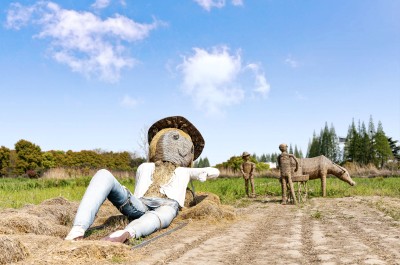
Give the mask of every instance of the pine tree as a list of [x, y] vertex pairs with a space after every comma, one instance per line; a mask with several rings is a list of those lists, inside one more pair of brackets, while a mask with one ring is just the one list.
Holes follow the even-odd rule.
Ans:
[[368, 136], [370, 141], [369, 142], [367, 155], [367, 159], [368, 163], [376, 163], [376, 153], [373, 141], [374, 141], [375, 136], [376, 132], [374, 123], [371, 115], [369, 120], [368, 129]]
[[359, 149], [360, 147], [360, 152], [359, 163], [366, 165], [371, 161], [369, 161], [370, 145], [371, 141], [369, 137], [369, 135], [366, 129], [364, 122], [363, 121], [359, 132], [360, 138], [360, 144]]
[[352, 123], [349, 127], [346, 139], [344, 151], [344, 157], [345, 161], [358, 162], [358, 155], [359, 153], [358, 148], [359, 136], [353, 119]]
[[276, 163], [277, 161], [277, 157], [278, 157], [277, 153], [272, 153], [271, 156], [271, 162]]
[[294, 156], [298, 158], [300, 157], [299, 152], [297, 146], [298, 145], [295, 145], [294, 152]]
[[393, 140], [392, 137], [388, 137], [388, 141], [391, 149], [392, 150], [392, 154], [395, 159], [400, 160], [400, 146], [397, 145], [398, 141], [399, 140]]
[[307, 157], [310, 158], [315, 157], [320, 155], [320, 142], [319, 138], [321, 137], [317, 137], [315, 132], [314, 130], [312, 141], [311, 139], [311, 144], [309, 144], [309, 148], [307, 153]]
[[377, 131], [375, 135], [375, 140], [374, 144], [378, 161], [378, 165], [381, 169], [385, 163], [392, 157], [392, 150], [391, 150], [389, 142], [383, 130], [383, 126], [379, 120]]
[[324, 129], [321, 130], [320, 137], [320, 142], [319, 155], [323, 155], [329, 158], [330, 156], [330, 136], [328, 126], [326, 122], [324, 128]]
[[339, 138], [336, 134], [335, 128], [334, 127], [332, 123], [330, 128], [331, 146], [331, 157], [329, 157], [333, 160], [331, 161], [338, 162], [341, 160], [340, 154], [339, 139]]
[[210, 167], [210, 165], [209, 161], [207, 157], [206, 156], [203, 160], [203, 164], [202, 167]]
[[264, 154], [262, 154], [259, 160], [261, 162], [267, 162], [267, 156]]

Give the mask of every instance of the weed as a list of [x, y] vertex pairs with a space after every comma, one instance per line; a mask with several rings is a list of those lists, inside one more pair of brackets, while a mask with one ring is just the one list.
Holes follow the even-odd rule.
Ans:
[[322, 217], [322, 213], [318, 210], [316, 211], [310, 215], [312, 216], [310, 217], [317, 219], [321, 219]]
[[114, 263], [122, 263], [126, 261], [126, 258], [124, 257], [122, 257], [118, 255], [113, 255], [115, 256], [112, 256], [111, 262]]

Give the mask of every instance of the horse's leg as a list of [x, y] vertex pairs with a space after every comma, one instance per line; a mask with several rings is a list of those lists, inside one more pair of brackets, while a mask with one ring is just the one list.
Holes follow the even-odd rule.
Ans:
[[322, 196], [325, 197], [326, 197], [326, 180], [327, 174], [325, 173], [323, 174], [322, 174], [321, 178], [321, 182]]

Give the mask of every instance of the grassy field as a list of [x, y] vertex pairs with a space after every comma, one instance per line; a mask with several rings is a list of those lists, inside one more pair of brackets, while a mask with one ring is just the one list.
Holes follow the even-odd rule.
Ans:
[[[19, 208], [27, 204], [38, 204], [47, 199], [60, 196], [73, 201], [80, 201], [86, 188], [90, 181], [90, 177], [81, 177], [83, 178], [69, 179], [0, 179], [0, 208]], [[352, 187], [336, 178], [328, 178], [327, 183], [327, 196], [332, 198], [336, 197], [357, 196], [371, 196], [375, 195], [382, 196], [396, 197], [400, 198], [400, 178], [386, 178], [379, 177], [375, 178], [355, 178], [357, 185]], [[245, 196], [244, 185], [243, 179], [239, 178], [220, 178], [203, 182], [194, 181], [194, 184], [196, 192], [211, 192], [217, 194], [221, 199], [222, 203], [227, 204], [235, 205], [237, 200]], [[270, 178], [256, 178], [255, 181], [257, 196], [280, 196], [281, 192], [278, 179]], [[321, 185], [319, 180], [309, 181], [309, 197], [319, 197], [321, 193]], [[133, 179], [122, 179], [121, 183], [133, 191], [134, 187], [134, 183]]]
[[[19, 178], [15, 179], [7, 178], [0, 179], [0, 208], [19, 208], [27, 204], [38, 204], [47, 199], [48, 199], [60, 196], [72, 201], [80, 201], [84, 193], [86, 188], [89, 184], [91, 177], [81, 177], [83, 178], [65, 179], [35, 179]], [[134, 179], [122, 179], [120, 182], [131, 190], [134, 190]]]
[[[0, 179], [0, 208], [19, 208], [27, 204], [38, 204], [47, 199], [61, 196], [69, 200], [76, 201], [80, 201], [90, 180], [89, 176], [75, 179], [8, 179], [6, 178]], [[400, 198], [400, 178], [388, 178], [379, 177], [371, 179], [363, 178], [352, 178], [358, 183], [353, 188], [346, 183], [335, 178], [328, 178], [327, 183], [327, 197], [333, 197], [360, 196], [383, 196], [396, 197]], [[221, 178], [203, 182], [194, 181], [194, 184], [196, 192], [211, 192], [217, 194], [221, 199], [222, 203], [227, 204], [235, 205], [236, 201], [245, 196], [244, 185], [243, 179], [239, 178]], [[267, 178], [255, 178], [256, 194], [259, 196], [281, 196], [279, 179]], [[309, 197], [319, 197], [321, 193], [320, 180], [309, 181]], [[134, 184], [133, 179], [124, 179], [120, 182], [133, 192]]]

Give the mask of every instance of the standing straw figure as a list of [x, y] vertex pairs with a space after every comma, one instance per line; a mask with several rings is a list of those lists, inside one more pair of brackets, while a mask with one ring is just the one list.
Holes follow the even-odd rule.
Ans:
[[[279, 148], [282, 153], [279, 155], [277, 160], [278, 164], [278, 168], [280, 169], [280, 179], [282, 191], [282, 204], [286, 204], [287, 202], [287, 185], [289, 185], [291, 195], [294, 204], [297, 204], [292, 177], [296, 171], [297, 173], [298, 168], [298, 161], [294, 155], [288, 153], [287, 150], [287, 145], [285, 144], [281, 144], [280, 143]], [[295, 165], [294, 171], [291, 165], [291, 159], [295, 162], [296, 166]]]
[[125, 187], [107, 170], [103, 169], [98, 171], [91, 181], [79, 206], [72, 229], [65, 239], [70, 240], [78, 240], [83, 238], [86, 230], [91, 226], [100, 207], [107, 198], [131, 221], [124, 229], [116, 231], [103, 239], [114, 242], [123, 242], [131, 238], [139, 238], [150, 234], [160, 229], [168, 227], [177, 214], [179, 209], [184, 206], [187, 185], [191, 179], [203, 181], [210, 178], [217, 178], [220, 170], [211, 167], [199, 168], [191, 168], [192, 162], [200, 156], [204, 146], [204, 140], [197, 128], [185, 118], [180, 116], [174, 116], [162, 119], [153, 124], [148, 131], [148, 137], [150, 157], [150, 162], [144, 163], [139, 166], [136, 173], [135, 189], [133, 193]]
[[[243, 176], [245, 183], [245, 191], [247, 196], [253, 198], [255, 197], [255, 193], [254, 178], [255, 163], [249, 161], [250, 157], [250, 154], [246, 152], [243, 152], [242, 157], [244, 161], [241, 166], [241, 172]], [[249, 194], [249, 181], [250, 180], [251, 188], [252, 192], [250, 196]]]

